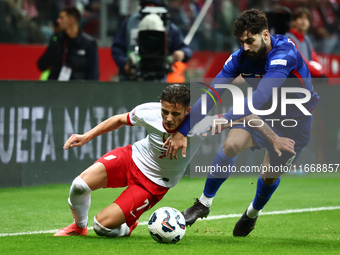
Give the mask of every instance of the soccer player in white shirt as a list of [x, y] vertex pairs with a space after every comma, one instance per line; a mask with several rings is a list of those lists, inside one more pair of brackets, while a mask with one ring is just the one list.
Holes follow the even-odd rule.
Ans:
[[82, 135], [74, 134], [65, 142], [64, 149], [82, 146], [94, 138], [122, 127], [126, 125], [141, 126], [145, 127], [148, 133], [147, 137], [123, 148], [119, 147], [109, 152], [100, 158], [91, 166], [75, 178], [71, 186], [68, 200], [74, 219], [74, 223], [58, 231], [54, 236], [87, 235], [88, 215], [91, 199], [90, 192], [100, 188], [128, 187], [113, 203], [102, 210], [94, 217], [93, 227], [95, 232], [100, 236], [115, 237], [129, 236], [138, 223], [138, 218], [146, 211], [153, 207], [163, 197], [170, 187], [175, 186], [182, 176], [194, 152], [192, 148], [198, 148], [202, 140], [198, 135], [190, 135], [189, 143], [191, 143], [191, 157], [180, 157], [177, 161], [165, 156], [166, 148], [162, 148], [165, 141], [171, 133], [175, 132], [189, 114], [190, 90], [183, 85], [168, 85], [160, 97], [160, 102], [143, 104], [136, 107], [130, 112], [113, 116]]

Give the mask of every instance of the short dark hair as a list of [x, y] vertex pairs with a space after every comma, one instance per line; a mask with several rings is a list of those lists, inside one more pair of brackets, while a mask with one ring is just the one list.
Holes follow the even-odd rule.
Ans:
[[234, 23], [233, 34], [234, 36], [238, 38], [242, 36], [245, 31], [247, 31], [254, 35], [257, 34], [266, 29], [268, 29], [268, 21], [266, 15], [262, 10], [255, 9], [251, 9], [243, 12], [239, 15]]
[[81, 19], [81, 15], [79, 11], [76, 7], [65, 7], [61, 10], [65, 12], [66, 12], [67, 16], [72, 16], [75, 20], [77, 23], [78, 24], [79, 24]]
[[306, 15], [309, 21], [311, 21], [311, 14], [309, 10], [310, 9], [308, 9], [304, 7], [300, 7], [296, 9], [295, 9], [292, 15], [292, 19], [293, 21], [297, 19], [303, 17], [301, 16]]
[[160, 100], [169, 102], [171, 104], [181, 104], [185, 107], [188, 107], [190, 103], [190, 91], [185, 85], [177, 84], [171, 84], [166, 87], [163, 91], [159, 98], [160, 98]]

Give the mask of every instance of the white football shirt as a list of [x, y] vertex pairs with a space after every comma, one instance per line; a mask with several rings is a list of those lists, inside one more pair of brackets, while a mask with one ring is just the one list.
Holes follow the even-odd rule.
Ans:
[[148, 134], [146, 138], [136, 142], [132, 146], [132, 158], [137, 166], [144, 175], [152, 181], [157, 184], [164, 187], [174, 187], [182, 177], [188, 164], [200, 145], [203, 139], [200, 134], [189, 133], [188, 135], [187, 156], [184, 158], [180, 156], [176, 159], [170, 160], [170, 156], [165, 156], [166, 149], [161, 147], [162, 146], [170, 134], [165, 130], [161, 114], [161, 103], [145, 103], [134, 108], [129, 114], [129, 119], [132, 125], [145, 127]]

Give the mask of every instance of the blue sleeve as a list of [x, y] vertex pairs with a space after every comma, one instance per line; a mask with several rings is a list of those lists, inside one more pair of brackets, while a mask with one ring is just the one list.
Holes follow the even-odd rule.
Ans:
[[[274, 87], [279, 87], [283, 84], [287, 77], [287, 74], [283, 72], [269, 72], [264, 75], [264, 76], [259, 83], [257, 88], [252, 94], [253, 105], [255, 109], [261, 109], [261, 108], [272, 96], [272, 92]], [[234, 114], [232, 110], [221, 116], [227, 119], [228, 121], [232, 120], [236, 120], [242, 118], [251, 114], [252, 113], [249, 109], [248, 102], [248, 97], [246, 97], [244, 101], [244, 113], [243, 115], [239, 114]]]
[[[256, 90], [252, 94], [253, 107], [259, 110], [272, 96], [272, 92], [274, 87], [278, 88], [282, 85], [288, 76], [291, 71], [295, 68], [297, 64], [296, 55], [296, 48], [290, 44], [289, 44], [278, 47], [267, 56], [268, 59], [267, 64], [268, 66], [265, 74], [259, 83]], [[232, 110], [223, 115], [228, 121], [232, 120], [236, 120], [242, 118], [251, 114], [248, 103], [248, 98], [246, 97], [244, 101], [244, 115], [239, 114], [235, 115]]]
[[124, 68], [125, 65], [127, 60], [127, 44], [126, 40], [127, 36], [127, 24], [128, 20], [126, 19], [119, 28], [113, 42], [112, 47], [111, 45], [112, 57], [113, 59], [119, 68]]
[[183, 61], [184, 62], [186, 62], [190, 60], [193, 54], [192, 50], [191, 49], [188, 45], [184, 43], [184, 39], [182, 34], [178, 27], [175, 24], [171, 23], [170, 27], [168, 43], [168, 53], [171, 54], [175, 51], [177, 50], [181, 50], [185, 53], [185, 57]]

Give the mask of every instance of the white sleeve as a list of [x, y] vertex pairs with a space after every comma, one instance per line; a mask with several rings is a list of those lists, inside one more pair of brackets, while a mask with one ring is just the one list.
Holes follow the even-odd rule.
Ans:
[[154, 119], [154, 115], [153, 117], [152, 114], [153, 110], [157, 109], [159, 112], [159, 107], [160, 103], [145, 103], [135, 107], [129, 114], [129, 119], [131, 124], [135, 126], [142, 126], [144, 127], [146, 123], [149, 119]]
[[138, 116], [139, 112], [139, 106], [135, 107], [129, 114], [129, 120], [131, 121], [129, 121], [132, 125], [137, 126], [144, 126], [140, 124], [142, 124], [142, 119]]

